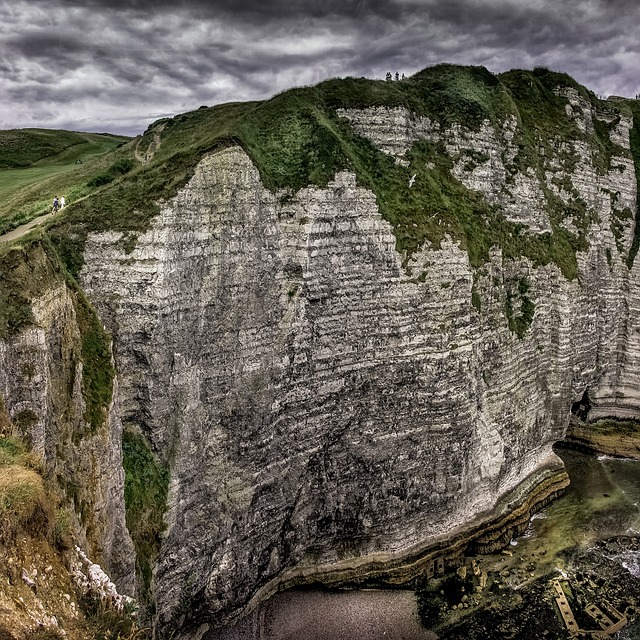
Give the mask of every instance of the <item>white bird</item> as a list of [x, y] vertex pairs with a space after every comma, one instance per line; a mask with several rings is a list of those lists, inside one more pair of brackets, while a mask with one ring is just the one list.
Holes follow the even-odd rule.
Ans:
[[410, 189], [413, 185], [415, 181], [416, 177], [417, 174], [414, 174], [410, 179], [409, 184]]

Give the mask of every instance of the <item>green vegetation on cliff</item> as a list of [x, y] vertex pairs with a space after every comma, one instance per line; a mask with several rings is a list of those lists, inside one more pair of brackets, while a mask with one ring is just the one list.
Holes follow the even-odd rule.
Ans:
[[[434, 66], [398, 83], [352, 78], [326, 81], [316, 86], [290, 90], [263, 102], [224, 104], [155, 122], [135, 144], [136, 158], [147, 156], [147, 163], [137, 165], [123, 177], [105, 171], [108, 180], [95, 179], [96, 193], [73, 206], [51, 232], [72, 274], [81, 269], [84, 240], [88, 231], [117, 230], [125, 232], [124, 245], [133, 246], [135, 234], [146, 229], [152, 217], [159, 212], [160, 203], [170, 198], [186, 183], [204, 154], [233, 143], [242, 146], [258, 168], [264, 186], [285, 197], [310, 184], [325, 186], [340, 169], [352, 170], [360, 183], [376, 194], [382, 215], [393, 225], [399, 251], [407, 258], [426, 242], [437, 245], [447, 233], [468, 250], [472, 264], [478, 266], [487, 260], [491, 246], [501, 246], [505, 257], [528, 256], [535, 265], [555, 263], [569, 280], [577, 275], [576, 252], [587, 249], [587, 231], [595, 218], [566, 177], [576, 165], [577, 159], [565, 150], [557, 151], [564, 141], [585, 141], [593, 150], [593, 159], [599, 171], [609, 170], [612, 156], [624, 151], [612, 143], [608, 132], [616, 121], [616, 106], [605, 103], [566, 75], [542, 69], [515, 71], [495, 76], [482, 67]], [[434, 127], [447, 127], [458, 122], [475, 131], [486, 121], [499, 130], [510, 116], [518, 123], [514, 140], [519, 150], [509, 166], [513, 176], [521, 171], [533, 171], [542, 184], [551, 225], [551, 233], [533, 234], [523, 225], [507, 220], [502, 211], [477, 192], [471, 191], [452, 175], [454, 160], [442, 145], [425, 141], [416, 141], [408, 154], [409, 166], [401, 166], [354, 131], [336, 112], [337, 108], [404, 107], [416, 117], [429, 118]], [[594, 120], [594, 131], [582, 132], [568, 113], [568, 100], [558, 94], [558, 87], [572, 90], [604, 118]], [[545, 185], [552, 157], [565, 173], [553, 178], [573, 196], [568, 205]], [[466, 158], [469, 169], [488, 160], [483, 154]], [[411, 189], [408, 180], [417, 173], [415, 184]], [[111, 159], [112, 166], [119, 160], [115, 155]]]
[[53, 289], [66, 285], [72, 291], [77, 323], [81, 336], [79, 357], [82, 361], [83, 385], [82, 390], [86, 408], [85, 418], [91, 432], [97, 430], [104, 422], [111, 401], [113, 381], [115, 373], [111, 359], [110, 338], [104, 329], [95, 311], [70, 275], [63, 270], [60, 258], [48, 238], [41, 239], [42, 234], [35, 232], [23, 244], [11, 246], [0, 253], [0, 339], [6, 339], [34, 322], [32, 307], [34, 302]]
[[81, 335], [81, 355], [83, 366], [83, 395], [86, 406], [85, 419], [89, 425], [92, 432], [96, 430], [104, 424], [111, 401], [115, 374], [111, 357], [110, 338], [104, 329], [95, 311], [82, 293], [77, 289], [74, 300], [77, 320]]
[[[636, 100], [632, 101], [628, 101], [629, 106], [633, 115], [633, 127], [630, 133], [630, 147], [634, 162], [637, 187], [638, 194], [640, 194], [640, 101]], [[627, 260], [627, 265], [631, 270], [640, 245], [640, 198], [639, 196], [634, 214], [635, 218], [634, 236]]]
[[0, 245], [0, 340], [15, 334], [22, 328], [33, 323], [32, 302], [41, 296], [57, 281], [62, 281], [62, 273], [57, 260], [50, 260], [48, 254], [40, 243], [27, 243], [21, 246], [17, 245], [5, 250]]
[[145, 591], [141, 595], [143, 601], [147, 602], [152, 576], [152, 567], [160, 548], [160, 535], [164, 529], [163, 516], [166, 508], [169, 479], [168, 469], [155, 458], [142, 434], [127, 430], [123, 434], [123, 464], [125, 472], [125, 491], [126, 523], [136, 549], [137, 570]]
[[517, 287], [507, 293], [506, 304], [506, 314], [510, 330], [514, 332], [518, 337], [522, 338], [531, 324], [534, 316], [535, 308], [533, 301], [527, 296], [530, 286], [530, 284], [526, 278], [520, 278]]

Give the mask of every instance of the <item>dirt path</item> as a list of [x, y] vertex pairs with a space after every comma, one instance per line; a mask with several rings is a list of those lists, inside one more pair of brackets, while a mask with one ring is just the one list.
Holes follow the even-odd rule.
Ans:
[[52, 212], [37, 217], [13, 230], [2, 235], [0, 235], [0, 242], [10, 242], [16, 240], [25, 235], [31, 230], [45, 221], [51, 218], [56, 214]]
[[145, 153], [140, 152], [139, 149], [142, 138], [137, 141], [134, 151], [134, 155], [135, 159], [144, 165], [151, 161], [152, 158], [159, 149], [161, 145], [161, 134], [166, 125], [167, 124], [161, 124], [153, 132], [154, 137], [147, 149]]

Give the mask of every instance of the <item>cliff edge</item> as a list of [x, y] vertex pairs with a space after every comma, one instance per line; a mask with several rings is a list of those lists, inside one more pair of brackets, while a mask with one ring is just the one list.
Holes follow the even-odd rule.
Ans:
[[[151, 467], [166, 486], [160, 497], [151, 555], [137, 580], [155, 602], [158, 637], [199, 637], [242, 614], [280, 587], [307, 582], [405, 581], [426, 567], [422, 559], [454, 552], [457, 544], [491, 545], [528, 518], [530, 510], [566, 486], [567, 478], [551, 446], [564, 436], [572, 410], [589, 406], [582, 419], [637, 416], [639, 400], [638, 283], [636, 224], [638, 131], [635, 100], [601, 100], [566, 76], [543, 70], [493, 75], [483, 69], [438, 66], [396, 83], [347, 79], [289, 92], [267, 102], [203, 109], [154, 125], [136, 145], [138, 155], [153, 144], [144, 165], [83, 203], [50, 229], [45, 240], [90, 302], [110, 336], [117, 388], [108, 407], [113, 438], [122, 424], [131, 446], [147, 448]], [[5, 351], [20, 361], [18, 346], [42, 324], [36, 317], [19, 321]], [[6, 375], [2, 380], [7, 408], [15, 416], [22, 393]], [[29, 407], [42, 425], [50, 424], [33, 398]], [[134, 533], [139, 559], [144, 546]], [[111, 495], [123, 494], [117, 479]]]

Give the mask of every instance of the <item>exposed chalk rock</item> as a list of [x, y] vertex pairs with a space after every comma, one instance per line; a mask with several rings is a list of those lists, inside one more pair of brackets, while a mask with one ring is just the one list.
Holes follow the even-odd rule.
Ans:
[[[551, 448], [565, 433], [573, 403], [591, 419], [603, 416], [634, 417], [640, 409], [639, 270], [626, 264], [634, 236], [637, 186], [629, 142], [630, 117], [593, 106], [571, 89], [563, 89], [567, 115], [583, 137], [552, 137], [531, 152], [543, 160], [533, 166], [521, 154], [519, 119], [512, 113], [499, 122], [484, 120], [474, 131], [462, 124], [443, 125], [400, 107], [339, 110], [357, 133], [405, 166], [413, 143], [423, 140], [444, 151], [452, 177], [539, 240], [552, 230], [571, 233], [578, 246], [576, 278], [568, 280], [555, 262], [542, 266], [495, 246], [480, 267], [450, 232], [437, 246], [427, 242], [411, 255], [399, 254], [392, 224], [382, 216], [375, 196], [349, 171], [339, 171], [325, 187], [308, 186], [295, 193], [274, 193], [263, 187], [258, 170], [240, 146], [227, 146], [205, 156], [182, 187], [132, 244], [131, 235], [113, 231], [89, 234], [79, 281], [111, 334], [117, 377], [108, 417], [99, 433], [86, 434], [78, 328], [69, 288], [61, 280], [33, 305], [35, 325], [0, 343], [0, 389], [11, 418], [28, 417], [24, 430], [55, 472], [77, 483], [92, 525], [85, 528], [89, 555], [108, 568], [118, 586], [130, 584], [134, 558], [124, 525], [120, 436], [123, 425], [142, 432], [171, 473], [165, 529], [153, 576], [157, 637], [206, 638], [211, 628], [231, 622], [281, 586], [317, 581], [336, 583], [373, 576], [399, 581], [419, 569], [418, 557], [472, 531], [476, 545], [495, 550], [502, 540], [483, 533], [483, 527], [508, 534], [528, 520], [527, 495], [550, 501], [560, 488], [561, 463]], [[596, 130], [609, 130], [611, 146], [595, 149], [586, 136]]]
[[[124, 473], [122, 468], [121, 421], [111, 406], [102, 428], [93, 433], [86, 423], [82, 383], [81, 337], [71, 292], [61, 278], [57, 278], [41, 297], [33, 302], [34, 326], [0, 342], [0, 395], [21, 436], [31, 443], [33, 451], [42, 457], [46, 475], [52, 486], [68, 494], [78, 515], [77, 532], [83, 545], [107, 568], [123, 593], [133, 594], [135, 560], [133, 546], [125, 524], [124, 495]], [[48, 259], [42, 251], [36, 251], [31, 268], [37, 272], [38, 268], [46, 269]], [[117, 385], [113, 393], [117, 398]]]
[[[589, 249], [578, 254], [579, 278], [568, 282], [554, 264], [536, 268], [526, 259], [505, 260], [497, 247], [484, 267], [472, 269], [466, 251], [448, 238], [437, 248], [425, 246], [403, 266], [390, 224], [381, 217], [374, 195], [358, 185], [352, 173], [340, 172], [326, 188], [307, 187], [285, 202], [262, 187], [258, 172], [241, 148], [227, 148], [203, 158], [190, 181], [161, 212], [130, 253], [124, 253], [119, 232], [92, 234], [87, 244], [81, 282], [112, 332], [120, 387], [118, 412], [124, 422], [139, 426], [172, 468], [166, 532], [155, 576], [159, 628], [224, 623], [292, 575], [314, 577], [321, 567], [341, 566], [346, 574], [368, 558], [397, 558], [493, 512], [500, 500], [557, 465], [550, 446], [563, 436], [572, 403], [588, 388], [594, 412], [638, 411], [638, 334], [629, 330], [637, 317], [637, 268], [629, 271], [619, 256], [633, 238], [632, 220], [615, 239], [610, 222], [614, 206], [635, 206], [636, 185], [630, 161], [627, 123], [617, 126], [621, 168], [598, 174], [584, 148], [573, 146], [564, 155], [578, 157], [572, 172], [564, 162], [550, 175], [570, 178], [571, 190], [555, 189], [565, 203], [579, 198], [594, 214], [588, 233]], [[550, 229], [541, 176], [527, 170], [513, 173], [515, 119], [508, 119], [498, 132], [487, 122], [475, 133], [456, 126], [446, 131], [399, 108], [342, 111], [356, 131], [399, 160], [419, 137], [444, 141], [458, 179], [538, 234]], [[522, 339], [510, 330], [505, 307], [524, 303], [517, 284], [524, 279], [535, 312]], [[482, 309], [471, 304], [475, 291]], [[591, 114], [582, 114], [586, 130]]]

